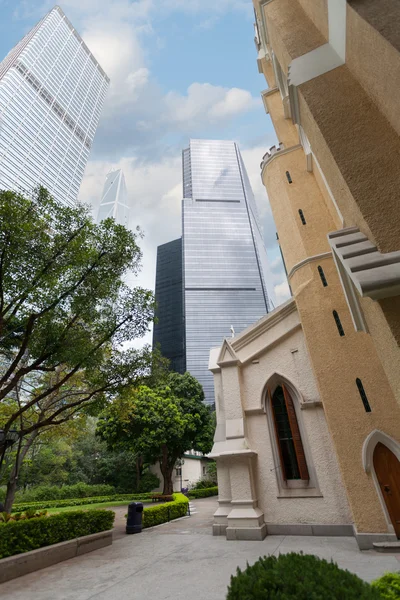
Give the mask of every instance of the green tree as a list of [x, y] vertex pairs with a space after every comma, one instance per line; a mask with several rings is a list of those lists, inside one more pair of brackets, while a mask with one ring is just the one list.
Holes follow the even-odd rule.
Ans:
[[[138, 287], [131, 289], [123, 281], [128, 272], [136, 274], [140, 268], [141, 252], [137, 244], [140, 232], [134, 233], [108, 219], [97, 225], [92, 220], [89, 208], [81, 204], [73, 207], [64, 206], [54, 201], [45, 189], [39, 188], [31, 199], [13, 192], [0, 192], [0, 402], [4, 409], [0, 413], [0, 427], [6, 431], [17, 428], [20, 434], [14, 478], [18, 477], [20, 454], [29, 442], [33, 443], [41, 430], [60, 425], [74, 418], [83, 406], [101, 404], [148, 374], [152, 356], [148, 348], [141, 351], [130, 349], [124, 350], [126, 343], [144, 335], [153, 318], [154, 300], [151, 292]], [[10, 505], [15, 480], [5, 505]]]
[[193, 449], [206, 453], [211, 450], [214, 430], [212, 414], [209, 408], [203, 403], [204, 395], [202, 388], [198, 381], [188, 373], [183, 374], [170, 373], [165, 380], [154, 388], [144, 385], [125, 391], [99, 416], [98, 432], [111, 448], [124, 447], [144, 456], [149, 462], [159, 461], [164, 481], [163, 494], [171, 494], [173, 490], [172, 475], [175, 463], [186, 451]]

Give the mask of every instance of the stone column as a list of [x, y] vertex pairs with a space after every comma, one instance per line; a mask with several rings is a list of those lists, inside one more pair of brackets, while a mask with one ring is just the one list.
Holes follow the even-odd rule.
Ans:
[[244, 450], [231, 456], [229, 469], [231, 486], [231, 509], [227, 517], [228, 525], [226, 529], [226, 536], [228, 540], [261, 540], [265, 538], [267, 533], [267, 527], [264, 521], [264, 514], [257, 505], [253, 474], [253, 462], [256, 458], [256, 453], [249, 450]]
[[231, 510], [231, 487], [230, 480], [229, 465], [225, 459], [221, 458], [217, 458], [216, 461], [217, 465], [218, 487], [218, 502], [219, 506], [217, 510], [214, 514], [213, 527], [213, 535], [225, 535], [228, 524], [228, 520], [227, 517]]

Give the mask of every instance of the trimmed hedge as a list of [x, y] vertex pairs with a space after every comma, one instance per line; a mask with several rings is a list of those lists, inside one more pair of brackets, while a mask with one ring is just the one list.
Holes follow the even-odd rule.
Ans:
[[65, 485], [61, 486], [49, 485], [45, 485], [35, 486], [24, 491], [17, 491], [15, 499], [16, 503], [26, 504], [34, 502], [41, 502], [46, 501], [82, 498], [87, 497], [91, 498], [97, 496], [108, 496], [117, 494], [114, 486], [106, 484], [96, 484], [92, 485], [84, 483], [78, 483], [73, 485]]
[[248, 566], [243, 572], [238, 568], [236, 576], [232, 576], [226, 600], [311, 600], [379, 600], [381, 597], [378, 591], [349, 571], [341, 569], [336, 564], [314, 556], [295, 553], [290, 553], [277, 556], [271, 556], [260, 558], [252, 566]]
[[372, 582], [372, 587], [376, 589], [380, 594], [381, 598], [385, 600], [398, 600], [400, 597], [400, 572], [398, 573], [387, 573], [378, 579]]
[[41, 509], [60, 508], [70, 506], [80, 506], [89, 504], [93, 504], [116, 501], [117, 502], [126, 500], [129, 504], [130, 501], [151, 500], [152, 494], [150, 493], [137, 494], [139, 495], [129, 494], [125, 494], [99, 497], [85, 498], [79, 498], [63, 500], [46, 501], [14, 504], [12, 508], [12, 512], [23, 512], [30, 509], [41, 510]]
[[20, 521], [12, 521], [0, 524], [0, 558], [8, 557], [65, 541], [111, 529], [114, 523], [115, 513], [108, 510], [90, 510], [69, 512], [52, 516]]
[[215, 487], [189, 490], [187, 494], [188, 497], [194, 499], [207, 497], [214, 496], [218, 495], [218, 488], [216, 485]]
[[143, 513], [143, 528], [155, 526], [186, 515], [187, 514], [189, 502], [187, 497], [180, 493], [173, 493], [173, 502], [168, 502], [164, 504], [144, 508]]

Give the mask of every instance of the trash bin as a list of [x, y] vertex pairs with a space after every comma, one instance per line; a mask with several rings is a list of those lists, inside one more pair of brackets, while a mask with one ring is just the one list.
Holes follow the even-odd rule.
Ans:
[[137, 503], [133, 502], [128, 505], [128, 511], [126, 529], [126, 533], [129, 534], [140, 533], [142, 530], [142, 522], [143, 504], [139, 502]]

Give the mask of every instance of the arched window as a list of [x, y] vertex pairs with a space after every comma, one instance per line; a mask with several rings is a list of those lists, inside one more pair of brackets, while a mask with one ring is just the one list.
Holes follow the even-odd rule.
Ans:
[[282, 474], [285, 481], [290, 480], [299, 480], [308, 481], [310, 478], [299, 428], [293, 401], [287, 389], [284, 385], [279, 385], [272, 396], [269, 389], [268, 392], [269, 400], [271, 404], [277, 443], [281, 465]]

